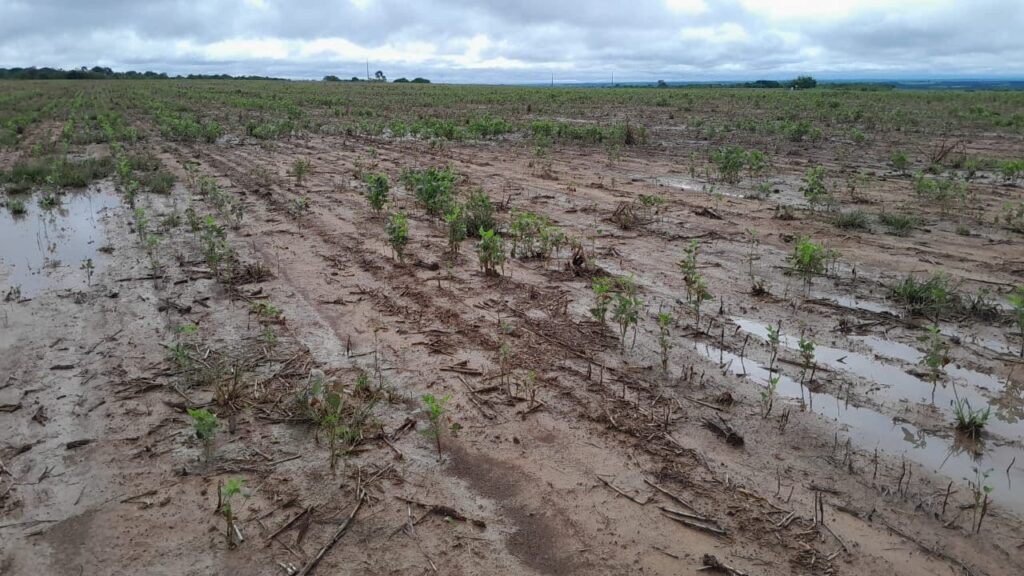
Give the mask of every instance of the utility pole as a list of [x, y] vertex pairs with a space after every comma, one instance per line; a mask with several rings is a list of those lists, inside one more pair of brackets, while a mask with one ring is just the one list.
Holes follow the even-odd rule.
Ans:
[[368, 60], [367, 58], [366, 65], [366, 77], [367, 81], [370, 81], [370, 76], [369, 69]]

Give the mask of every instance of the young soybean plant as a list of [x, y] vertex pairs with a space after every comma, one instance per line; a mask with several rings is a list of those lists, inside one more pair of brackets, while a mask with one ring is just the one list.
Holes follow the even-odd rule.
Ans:
[[221, 506], [219, 511], [225, 519], [226, 525], [226, 536], [229, 548], [233, 548], [237, 546], [240, 540], [240, 532], [237, 527], [235, 520], [236, 516], [233, 508], [232, 501], [233, 497], [242, 494], [242, 490], [244, 483], [244, 479], [229, 479], [220, 487], [220, 496]]
[[391, 215], [386, 225], [385, 229], [388, 236], [388, 240], [393, 250], [394, 254], [402, 264], [404, 261], [404, 251], [409, 239], [409, 229], [407, 217], [404, 212], [398, 212]]
[[621, 341], [623, 348], [627, 330], [631, 325], [633, 328], [633, 337], [631, 347], [635, 346], [635, 342], [637, 330], [637, 324], [640, 311], [643, 305], [642, 301], [636, 295], [619, 292], [614, 295], [614, 304], [612, 312], [612, 319], [619, 324]]
[[668, 373], [669, 352], [672, 347], [669, 328], [673, 320], [672, 315], [666, 312], [659, 312], [657, 319], [659, 331], [659, 344], [661, 352], [661, 359], [663, 372]]
[[309, 173], [310, 167], [310, 160], [301, 158], [295, 160], [292, 165], [292, 169], [291, 174], [295, 177], [297, 185], [302, 185], [304, 177]]
[[609, 306], [612, 300], [612, 282], [610, 278], [606, 277], [597, 277], [592, 280], [592, 290], [595, 296], [595, 302], [594, 307], [590, 309], [592, 316], [597, 320], [603, 324], [605, 322]]
[[[430, 426], [424, 433], [426, 436], [435, 438], [439, 459], [441, 457], [442, 451], [441, 435], [444, 429], [445, 411], [445, 407], [451, 398], [448, 395], [438, 398], [430, 394], [424, 394], [421, 399], [427, 411], [427, 415]], [[453, 436], [462, 428], [458, 423], [452, 423], [449, 428]]]
[[371, 207], [378, 216], [382, 213], [383, 209], [389, 198], [390, 184], [388, 177], [384, 174], [368, 174], [365, 179], [369, 189], [368, 194], [368, 199]]
[[219, 424], [217, 417], [205, 409], [187, 409], [187, 413], [193, 419], [193, 427], [197, 438], [203, 442], [205, 459], [209, 461], [212, 451], [212, 445], [216, 430]]
[[506, 257], [503, 239], [492, 230], [485, 230], [481, 228], [479, 231], [480, 239], [478, 250], [479, 263], [485, 274], [490, 275], [498, 275], [499, 267], [503, 272], [503, 267]]
[[447, 227], [447, 234], [449, 246], [449, 251], [454, 254], [458, 254], [461, 242], [467, 238], [467, 225], [463, 206], [457, 202], [453, 202], [445, 212], [444, 217]]

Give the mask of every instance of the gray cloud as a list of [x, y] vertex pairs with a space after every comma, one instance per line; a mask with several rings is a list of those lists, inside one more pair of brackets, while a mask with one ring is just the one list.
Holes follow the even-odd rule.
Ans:
[[328, 74], [363, 75], [366, 61], [393, 77], [421, 75], [445, 81], [498, 82], [544, 81], [554, 74], [559, 81], [622, 79], [653, 80], [743, 79], [781, 77], [808, 72], [824, 77], [874, 77], [898, 75], [1024, 76], [1024, 5], [1018, 0], [820, 0], [812, 5], [795, 0], [639, 0], [625, 1], [573, 0], [416, 0], [324, 0], [299, 3], [287, 0], [30, 0], [0, 0], [0, 66], [74, 66], [99, 64], [121, 69], [152, 69], [171, 73], [220, 72], [314, 78]]

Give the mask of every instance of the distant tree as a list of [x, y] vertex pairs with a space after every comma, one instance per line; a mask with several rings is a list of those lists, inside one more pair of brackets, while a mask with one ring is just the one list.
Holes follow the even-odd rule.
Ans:
[[409, 80], [403, 77], [402, 77], [392, 81], [392, 83], [409, 83]]
[[656, 86], [659, 88], [667, 88], [668, 84], [663, 80], [658, 80]]
[[417, 77], [410, 81], [412, 82], [410, 83], [428, 84], [432, 82], [428, 79], [426, 79], [421, 77]]
[[812, 89], [817, 86], [817, 82], [812, 76], [800, 76], [788, 83], [790, 87], [797, 90], [808, 89]]
[[379, 70], [374, 73], [375, 80], [382, 82], [386, 82], [386, 77], [384, 73], [380, 70]]
[[363, 81], [358, 77], [354, 76], [349, 80], [352, 82], [358, 82]]
[[325, 75], [322, 80], [325, 82], [340, 82], [340, 78], [334, 75]]

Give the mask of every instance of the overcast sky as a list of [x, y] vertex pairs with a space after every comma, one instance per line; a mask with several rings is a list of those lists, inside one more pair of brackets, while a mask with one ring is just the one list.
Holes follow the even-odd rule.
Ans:
[[101, 65], [118, 69], [154, 70], [172, 74], [201, 73], [254, 74], [301, 78], [364, 76], [367, 59], [372, 71], [383, 70], [389, 78], [423, 76], [442, 82], [498, 82], [581, 81], [678, 80], [786, 78], [803, 72], [826, 78], [887, 77], [1024, 77], [1024, 0], [274, 0], [0, 0], [0, 67]]

